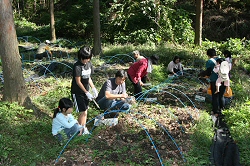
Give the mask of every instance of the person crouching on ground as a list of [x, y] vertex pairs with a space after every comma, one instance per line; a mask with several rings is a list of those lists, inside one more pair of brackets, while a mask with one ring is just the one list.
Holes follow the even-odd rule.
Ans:
[[168, 74], [171, 74], [176, 76], [181, 75], [183, 75], [183, 69], [180, 58], [179, 56], [175, 56], [173, 60], [169, 63], [167, 68]]
[[72, 113], [73, 109], [73, 103], [70, 99], [66, 98], [63, 98], [59, 100], [59, 107], [54, 110], [52, 126], [52, 133], [58, 140], [61, 146], [65, 140], [64, 136], [65, 138], [66, 136], [68, 140], [70, 138], [78, 131], [79, 131], [81, 126], [79, 125], [77, 120], [75, 119], [71, 113]]
[[107, 109], [112, 110], [114, 109], [119, 110], [129, 110], [130, 106], [126, 101], [125, 99], [129, 96], [128, 95], [126, 91], [126, 86], [125, 81], [127, 77], [127, 75], [126, 71], [122, 70], [118, 70], [115, 75], [115, 78], [110, 78], [103, 84], [101, 89], [96, 100], [100, 108], [101, 109], [106, 111]]
[[46, 42], [41, 43], [38, 47], [37, 52], [35, 56], [35, 59], [42, 60], [44, 57], [45, 59], [48, 58], [51, 60], [52, 60], [52, 52], [50, 50], [50, 46], [49, 48], [50, 41], [48, 40], [44, 41]]

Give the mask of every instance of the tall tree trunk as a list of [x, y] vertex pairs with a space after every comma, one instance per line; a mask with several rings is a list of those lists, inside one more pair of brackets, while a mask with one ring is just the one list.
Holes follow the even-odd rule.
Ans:
[[37, 11], [37, 2], [38, 1], [34, 0], [33, 6], [33, 10], [35, 14]]
[[20, 17], [20, 12], [21, 14], [20, 9], [20, 4], [19, 0], [17, 2], [17, 6], [18, 10], [17, 8], [18, 12], [18, 16]]
[[[157, 12], [156, 15], [156, 21], [158, 25], [161, 15], [161, 14], [160, 10], [155, 11]], [[159, 7], [161, 4], [160, 0], [155, 0], [155, 3], [156, 9], [159, 9]]]
[[55, 26], [54, 13], [54, 0], [50, 0], [50, 15], [51, 21], [50, 25], [51, 31], [51, 41], [53, 44], [56, 40]]
[[222, 6], [221, 1], [222, 0], [217, 0], [217, 5], [218, 9], [221, 9], [222, 8], [221, 4]]
[[196, 0], [196, 15], [195, 30], [195, 37], [194, 44], [197, 45], [201, 46], [202, 42], [202, 21], [203, 5], [203, 0]]
[[46, 7], [46, 2], [47, 1], [43, 0], [43, 9], [47, 8]]
[[0, 56], [2, 61], [2, 65], [4, 81], [4, 85], [3, 100], [10, 102], [17, 102], [25, 107], [25, 108], [34, 110], [35, 115], [40, 115], [41, 111], [33, 104], [27, 92], [25, 85], [22, 69], [22, 64], [20, 54], [19, 56], [18, 43], [14, 23], [12, 7], [10, 0], [0, 0]]
[[22, 1], [21, 6], [21, 12], [24, 13], [24, 11], [25, 5], [26, 5], [24, 0], [20, 0]]
[[13, 13], [11, 4], [10, 0], [1, 0], [0, 3], [0, 54], [2, 62], [3, 73], [4, 79], [4, 85], [3, 100], [11, 102], [18, 102], [22, 105], [28, 96], [25, 86], [24, 77], [23, 78], [22, 68], [22, 64], [20, 54], [19, 56], [18, 44], [15, 27], [14, 24]]
[[101, 53], [101, 47], [100, 32], [100, 15], [99, 4], [99, 0], [93, 0], [93, 14], [94, 30], [94, 55], [100, 55]]

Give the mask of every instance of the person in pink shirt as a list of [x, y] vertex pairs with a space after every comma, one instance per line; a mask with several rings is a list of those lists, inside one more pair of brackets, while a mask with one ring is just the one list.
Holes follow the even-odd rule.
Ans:
[[128, 72], [127, 70], [129, 80], [131, 81], [134, 87], [134, 96], [136, 99], [137, 100], [139, 99], [142, 91], [143, 81], [142, 83], [142, 78], [147, 75], [147, 74], [152, 72], [153, 68], [153, 64], [158, 64], [159, 57], [157, 55], [153, 55], [149, 58], [141, 59], [140, 61], [136, 62], [132, 65], [129, 67]]

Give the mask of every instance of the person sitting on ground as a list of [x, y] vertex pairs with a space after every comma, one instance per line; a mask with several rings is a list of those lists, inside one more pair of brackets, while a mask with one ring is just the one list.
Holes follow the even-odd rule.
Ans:
[[[218, 77], [216, 81], [216, 89], [215, 93], [218, 93], [219, 91], [219, 89], [222, 83], [224, 83], [224, 86], [226, 86], [226, 93], [229, 93], [229, 88], [230, 84], [229, 75], [227, 74], [228, 75], [224, 78], [223, 79], [220, 75], [220, 69], [222, 61], [224, 61], [224, 59], [220, 58], [219, 57], [216, 61], [217, 64], [215, 66], [213, 70], [216, 73], [218, 73]], [[228, 69], [228, 73], [229, 71], [229, 63], [227, 67]], [[225, 62], [227, 62], [226, 60]]]
[[172, 74], [176, 76], [181, 75], [183, 75], [183, 69], [180, 58], [179, 56], [175, 56], [173, 60], [169, 63], [167, 68], [168, 74]]
[[37, 52], [35, 56], [35, 59], [42, 60], [43, 58], [47, 58], [52, 59], [52, 51], [51, 53], [50, 48], [49, 46], [50, 42], [51, 41], [47, 40], [46, 41], [40, 44], [37, 50]]
[[152, 72], [153, 68], [153, 64], [158, 64], [159, 57], [157, 55], [153, 55], [149, 58], [146, 58], [134, 63], [134, 64], [129, 67], [128, 72], [128, 77], [129, 79], [132, 83], [134, 87], [134, 96], [137, 100], [140, 95], [141, 97], [142, 87], [144, 84], [142, 80], [142, 78], [146, 76], [147, 74]]
[[70, 99], [66, 98], [62, 98], [59, 100], [59, 104], [58, 108], [54, 109], [53, 119], [52, 126], [52, 133], [58, 140], [61, 146], [65, 140], [64, 136], [66, 137], [67, 135], [67, 139], [71, 138], [75, 133], [79, 131], [81, 127], [78, 123], [78, 121], [74, 118], [72, 114], [71, 114], [73, 110], [73, 103]]
[[96, 100], [100, 108], [101, 109], [106, 111], [107, 109], [111, 110], [115, 109], [122, 110], [129, 110], [131, 106], [131, 105], [127, 103], [125, 99], [128, 98], [128, 93], [127, 95], [125, 81], [127, 77], [127, 72], [123, 70], [118, 70], [115, 75], [115, 78], [110, 78], [103, 84], [101, 89]]

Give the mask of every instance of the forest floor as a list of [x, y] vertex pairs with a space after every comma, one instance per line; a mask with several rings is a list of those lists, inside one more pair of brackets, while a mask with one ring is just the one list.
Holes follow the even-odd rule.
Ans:
[[[92, 134], [88, 136], [76, 136], [71, 143], [67, 147], [59, 158], [56, 165], [70, 166], [77, 165], [82, 166], [93, 165], [114, 165], [131, 165], [129, 163], [135, 163], [141, 165], [161, 165], [164, 163], [168, 163], [173, 166], [176, 165], [182, 165], [186, 162], [185, 155], [191, 147], [190, 135], [192, 134], [192, 128], [199, 119], [200, 111], [206, 109], [206, 104], [195, 100], [195, 95], [200, 92], [198, 87], [202, 87], [197, 78], [184, 76], [178, 78], [170, 79], [170, 81], [160, 86], [145, 87], [144, 90], [146, 98], [158, 99], [154, 101], [146, 101], [144, 100], [134, 103], [129, 113], [119, 113], [118, 124], [114, 126], [99, 126], [92, 130]], [[118, 65], [112, 65], [106, 70], [98, 70], [98, 74], [94, 75], [92, 79], [96, 82], [103, 82], [104, 79], [111, 76], [116, 70], [125, 68], [128, 66]], [[37, 84], [29, 84], [28, 89], [29, 93], [37, 96], [42, 95], [46, 95], [46, 91], [41, 91], [36, 88]], [[47, 91], [53, 89], [53, 85], [45, 82], [39, 82], [39, 87], [46, 87]], [[56, 160], [39, 163], [36, 165], [54, 165]], [[89, 130], [93, 129], [93, 120], [87, 125]], [[191, 86], [187, 89], [183, 89], [184, 86]], [[76, 142], [77, 146], [71, 145]], [[180, 92], [175, 89], [182, 89]], [[68, 81], [72, 81], [70, 76]], [[194, 87], [192, 84], [196, 84]], [[96, 77], [101, 75], [101, 77]]]
[[[125, 112], [119, 113], [118, 120], [118, 124], [113, 126], [107, 125], [94, 127], [94, 122], [95, 115], [93, 112], [103, 113], [94, 106], [93, 102], [90, 102], [90, 108], [88, 112], [88, 122], [87, 127], [91, 131], [92, 135], [77, 136], [67, 145], [65, 141], [65, 146], [60, 146], [56, 140], [52, 140], [52, 136], [50, 131], [52, 115], [51, 108], [54, 108], [53, 101], [57, 104], [58, 100], [54, 98], [55, 94], [63, 94], [70, 93], [70, 85], [72, 78], [72, 71], [71, 67], [75, 61], [75, 58], [70, 59], [60, 57], [51, 61], [30, 62], [24, 65], [24, 76], [27, 83], [27, 89], [31, 98], [36, 98], [44, 96], [46, 101], [45, 107], [40, 110], [48, 119], [46, 126], [49, 130], [48, 136], [40, 139], [46, 144], [50, 146], [55, 146], [48, 155], [51, 160], [45, 161], [41, 159], [35, 164], [39, 166], [50, 165], [75, 166], [121, 165], [163, 165], [180, 166], [189, 165], [188, 162], [194, 158], [197, 159], [195, 154], [190, 155], [190, 150], [196, 149], [196, 153], [203, 153], [197, 158], [205, 160], [203, 163], [208, 163], [210, 149], [208, 144], [212, 143], [212, 121], [209, 116], [211, 107], [210, 101], [199, 101], [194, 97], [198, 96], [206, 96], [206, 94], [200, 92], [200, 88], [206, 89], [208, 85], [207, 79], [201, 79], [196, 76], [200, 69], [189, 69], [185, 70], [184, 76], [174, 77], [166, 77], [165, 81], [159, 84], [154, 82], [158, 78], [153, 78], [153, 72], [151, 76], [151, 86], [147, 86], [143, 87], [143, 99], [133, 104], [129, 112]], [[96, 58], [92, 59], [95, 68], [95, 73], [91, 76], [98, 90], [107, 78], [113, 77], [114, 73], [120, 69], [127, 69], [129, 64], [109, 63], [95, 63]], [[206, 113], [209, 122], [207, 131], [211, 133], [206, 136], [202, 127], [202, 136], [195, 137], [194, 127], [201, 122], [201, 114]], [[133, 89], [131, 83], [127, 78], [126, 82], [128, 95], [132, 95]], [[44, 67], [50, 67], [51, 73], [45, 70]], [[58, 82], [64, 86], [58, 89]], [[67, 92], [65, 93], [60, 92], [53, 94], [57, 90]], [[53, 77], [57, 77], [58, 81], [54, 81]], [[43, 102], [44, 98], [41, 98], [39, 102]], [[158, 66], [154, 66], [156, 71]], [[204, 147], [204, 142], [208, 143]], [[58, 149], [62, 149], [61, 153]]]

